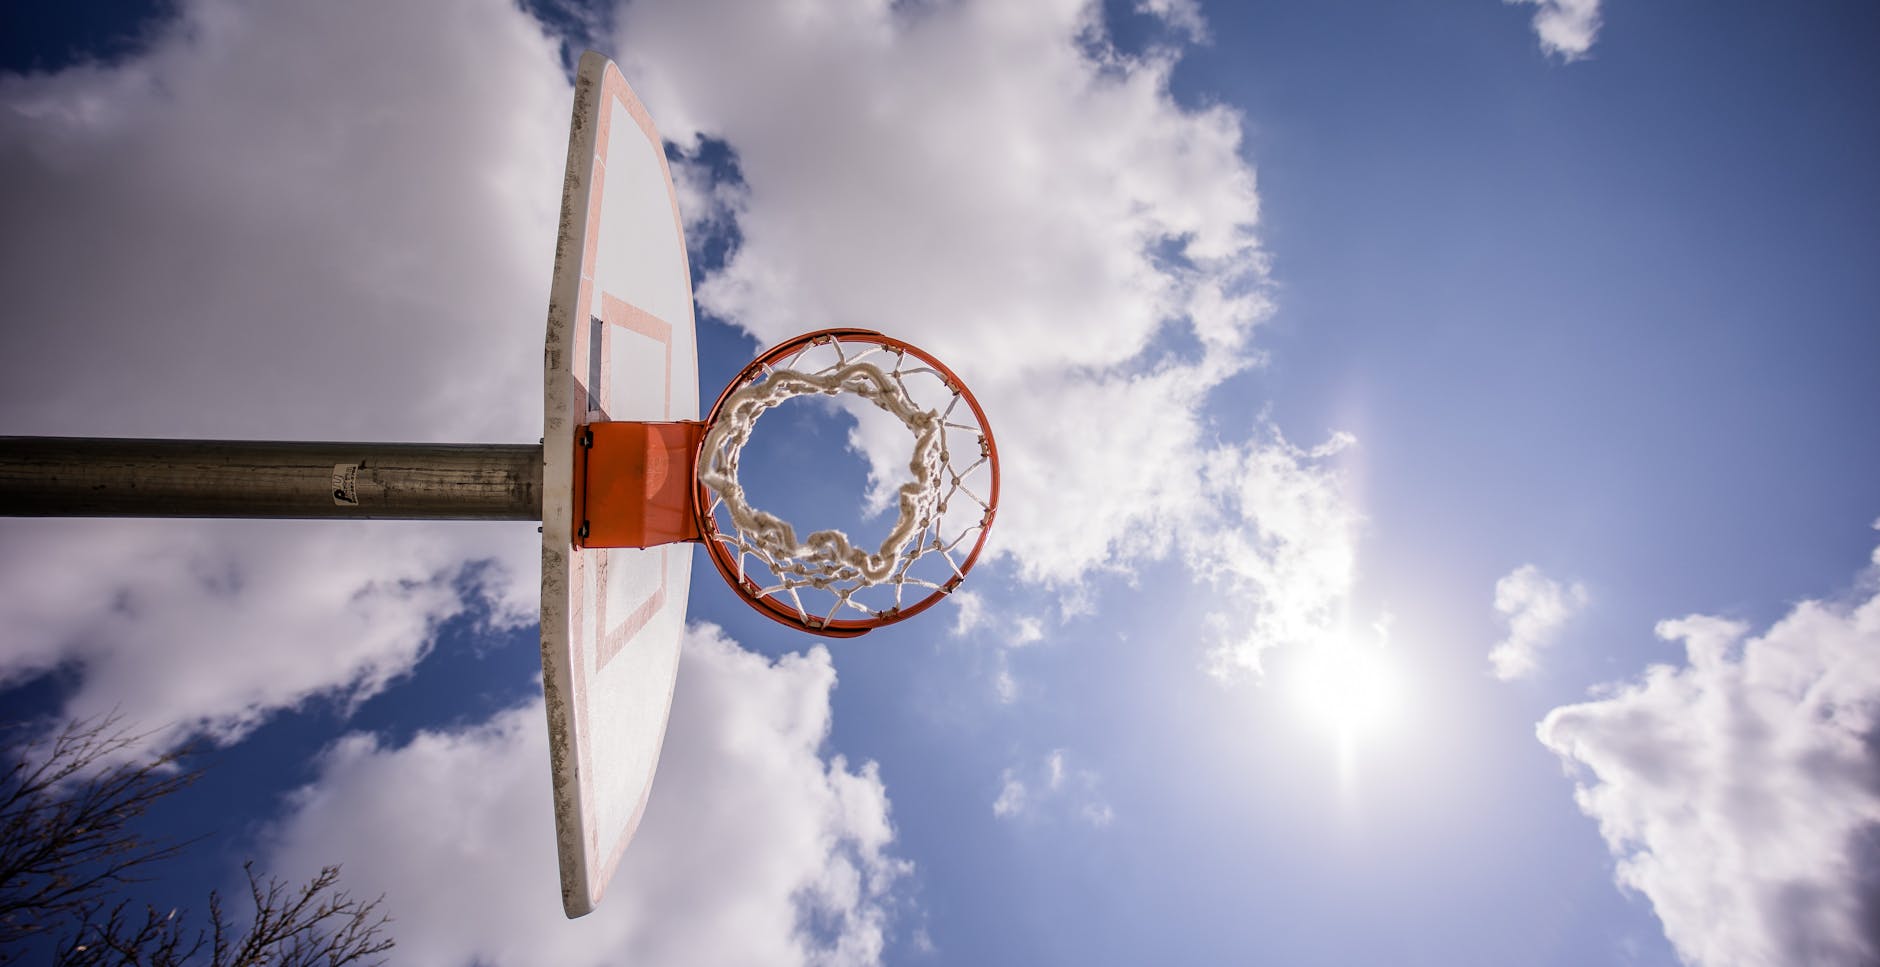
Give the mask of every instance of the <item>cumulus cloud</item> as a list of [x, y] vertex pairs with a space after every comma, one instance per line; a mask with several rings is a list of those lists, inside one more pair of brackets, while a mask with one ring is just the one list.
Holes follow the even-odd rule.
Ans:
[[1566, 63], [1584, 58], [1590, 50], [1601, 26], [1600, 0], [1504, 0], [1509, 3], [1536, 5], [1537, 9], [1532, 20], [1532, 26], [1544, 52], [1559, 55]]
[[1225, 607], [1209, 613], [1208, 619], [1220, 632], [1209, 656], [1209, 671], [1223, 679], [1261, 670], [1261, 653], [1280, 644], [1318, 645], [1342, 636], [1357, 569], [1356, 554], [1362, 518], [1348, 492], [1348, 483], [1334, 460], [1356, 440], [1342, 433], [1309, 450], [1290, 443], [1274, 426], [1263, 424], [1264, 437], [1244, 447], [1220, 447], [1206, 455], [1203, 484], [1219, 497], [1205, 504], [1206, 512], [1185, 535], [1190, 565], [1220, 593]]
[[501, 0], [439, 6], [191, 0], [147, 51], [120, 65], [0, 79], [0, 174], [7, 230], [0, 282], [10, 325], [0, 363], [0, 404], [14, 428], [44, 433], [231, 436], [264, 431], [278, 438], [534, 439], [539, 433], [539, 358], [570, 93], [554, 45], [531, 19]]
[[711, 626], [694, 626], [688, 633], [658, 778], [641, 828], [597, 911], [569, 922], [560, 908], [543, 709], [538, 701], [462, 731], [421, 733], [403, 746], [389, 747], [371, 735], [349, 735], [325, 753], [317, 780], [296, 794], [287, 815], [270, 834], [269, 867], [295, 874], [340, 860], [348, 887], [367, 896], [383, 891], [395, 924], [400, 964], [570, 965], [633, 963], [860, 964], [878, 962], [891, 925], [896, 889], [912, 867], [895, 856], [889, 802], [874, 764], [852, 765], [839, 755], [824, 757], [835, 674], [825, 649], [771, 661], [741, 649]]
[[1553, 643], [1564, 623], [1587, 604], [1588, 592], [1578, 581], [1566, 586], [1546, 576], [1533, 564], [1520, 566], [1496, 582], [1493, 605], [1507, 629], [1507, 635], [1490, 650], [1489, 657], [1495, 677], [1507, 681], [1530, 676], [1539, 668], [1539, 653]]
[[1094, 770], [1071, 766], [1066, 749], [1054, 749], [1033, 766], [1015, 765], [1002, 770], [1000, 791], [992, 805], [994, 815], [1008, 820], [1026, 816], [1034, 818], [1055, 818], [1070, 817], [1096, 828], [1108, 827], [1114, 819], [1114, 810], [1100, 793], [1101, 777]]
[[1636, 681], [1617, 685], [1593, 701], [1555, 709], [1541, 722], [1537, 734], [1577, 775], [1576, 801], [1598, 824], [1618, 863], [1617, 882], [1648, 897], [1672, 942], [1686, 962], [1713, 967], [1774, 964], [1872, 964], [1880, 954], [1880, 745], [1880, 556], [1879, 552], [1856, 593], [1845, 601], [1804, 601], [1759, 636], [1742, 622], [1700, 615], [1660, 623], [1658, 636], [1684, 644], [1686, 664], [1652, 666]]
[[[530, 548], [536, 535], [531, 527], [481, 525], [455, 535], [417, 524], [336, 525], [272, 522], [175, 523], [143, 520], [79, 528], [65, 521], [18, 521], [5, 526], [5, 552], [0, 554], [0, 626], [9, 630], [0, 654], [0, 677], [14, 681], [69, 663], [84, 671], [64, 710], [68, 717], [85, 718], [113, 711], [156, 731], [152, 741], [170, 746], [195, 733], [232, 742], [275, 711], [319, 694], [350, 703], [369, 697], [409, 670], [427, 650], [440, 622], [466, 610], [466, 596], [497, 602], [499, 624], [534, 621], [534, 600], [513, 601], [518, 583], [534, 584], [533, 555], [512, 553], [499, 542]], [[466, 564], [471, 558], [501, 554], [508, 568], [491, 571]]]
[[956, 611], [952, 634], [957, 637], [963, 637], [973, 632], [987, 621], [985, 601], [982, 596], [972, 591], [959, 591], [949, 596], [948, 600]]
[[[998, 436], [1004, 474], [1000, 513], [988, 550], [1014, 561], [1021, 575], [1081, 603], [1085, 579], [1173, 556], [1225, 586], [1236, 635], [1220, 649], [1216, 668], [1250, 670], [1259, 651], [1302, 631], [1349, 589], [1356, 516], [1329, 461], [1349, 439], [1299, 448], [1263, 422], [1212, 424], [1202, 409], [1226, 380], [1259, 364], [1251, 338], [1268, 313], [1266, 260], [1255, 234], [1259, 211], [1254, 172], [1241, 153], [1241, 118], [1227, 107], [1183, 108], [1168, 91], [1179, 48], [1128, 56], [1111, 46], [1096, 2], [758, 5], [713, 1], [627, 6], [618, 28], [628, 73], [670, 137], [688, 146], [721, 141], [735, 155], [742, 180], [732, 193], [693, 187], [711, 214], [696, 230], [735, 224], [736, 249], [697, 291], [701, 306], [769, 343], [813, 327], [859, 325], [889, 330], [943, 357], [977, 393]], [[880, 481], [905, 464], [905, 440], [858, 441]], [[1151, 2], [1143, 9], [1179, 27], [1195, 12], [1192, 4]]]
[[[0, 79], [0, 307], [0, 416], [5, 433], [287, 439], [531, 442], [539, 436], [539, 360], [570, 91], [554, 44], [534, 21], [503, 0], [439, 4], [186, 1], [145, 50], [120, 63]], [[0, 682], [13, 682], [63, 663], [84, 668], [72, 715], [115, 705], [176, 737], [198, 726], [230, 739], [275, 709], [317, 694], [363, 697], [412, 666], [439, 622], [463, 610], [466, 575], [505, 621], [532, 621], [537, 573], [535, 536], [528, 525], [6, 521], [0, 523]], [[491, 559], [499, 568], [466, 570], [467, 562]]]

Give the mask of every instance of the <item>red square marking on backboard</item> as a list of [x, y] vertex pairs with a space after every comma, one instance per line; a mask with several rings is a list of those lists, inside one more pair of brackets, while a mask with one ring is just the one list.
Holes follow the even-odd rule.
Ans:
[[[672, 328], [669, 323], [603, 290], [600, 294], [601, 309], [600, 344], [589, 349], [600, 361], [600, 387], [610, 391], [613, 382], [612, 359], [613, 329], [618, 327], [652, 339], [663, 348], [662, 380], [666, 391], [661, 394], [663, 409], [659, 419], [671, 419]], [[659, 562], [659, 582], [648, 597], [640, 603], [616, 626], [610, 626], [607, 611], [607, 597], [604, 593], [597, 602], [596, 627], [600, 636], [596, 646], [596, 668], [602, 668], [663, 608], [667, 595], [668, 552], [662, 548], [657, 551]], [[599, 570], [597, 586], [608, 587], [608, 552], [601, 551], [595, 563]], [[590, 420], [605, 419], [606, 400], [603, 394], [600, 410], [590, 410]]]
[[[596, 625], [600, 630], [596, 656], [596, 670], [604, 669], [612, 658], [659, 613], [667, 600], [667, 578], [669, 549], [662, 547], [644, 551], [657, 555], [660, 575], [659, 582], [650, 595], [635, 607], [618, 626], [609, 629], [606, 594], [598, 595]], [[604, 586], [608, 573], [608, 552], [604, 550], [599, 555], [598, 564], [600, 583]]]

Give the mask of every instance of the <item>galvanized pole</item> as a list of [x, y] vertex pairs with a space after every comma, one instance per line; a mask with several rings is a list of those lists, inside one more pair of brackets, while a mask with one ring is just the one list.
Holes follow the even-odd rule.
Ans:
[[470, 445], [0, 437], [0, 516], [527, 520], [541, 520], [542, 445]]

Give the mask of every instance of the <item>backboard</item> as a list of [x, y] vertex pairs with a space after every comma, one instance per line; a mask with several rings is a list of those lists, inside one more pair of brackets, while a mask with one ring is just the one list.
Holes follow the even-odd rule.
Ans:
[[573, 495], [578, 428], [597, 422], [698, 420], [699, 410], [695, 329], [689, 271], [677, 201], [659, 133], [612, 61], [590, 50], [578, 66], [545, 349], [541, 631], [544, 680], [563, 904], [569, 918], [585, 915], [597, 904], [644, 812], [667, 723], [688, 600], [692, 545], [681, 542], [647, 549], [577, 547]]

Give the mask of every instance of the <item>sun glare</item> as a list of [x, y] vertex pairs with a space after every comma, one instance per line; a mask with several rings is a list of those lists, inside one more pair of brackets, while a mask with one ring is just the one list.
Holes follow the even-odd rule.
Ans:
[[1399, 678], [1387, 649], [1383, 645], [1331, 639], [1311, 647], [1298, 658], [1292, 674], [1292, 694], [1302, 713], [1313, 723], [1331, 732], [1344, 746], [1385, 730], [1397, 715], [1402, 699]]

